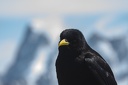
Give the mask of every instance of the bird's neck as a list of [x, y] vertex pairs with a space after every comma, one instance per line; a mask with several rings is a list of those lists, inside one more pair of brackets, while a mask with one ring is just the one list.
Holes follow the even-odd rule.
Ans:
[[[67, 47], [63, 47], [61, 48], [60, 46], [59, 50], [59, 54], [58, 57], [65, 59], [72, 59], [79, 55], [79, 52], [71, 49]], [[59, 56], [60, 55], [62, 56]]]

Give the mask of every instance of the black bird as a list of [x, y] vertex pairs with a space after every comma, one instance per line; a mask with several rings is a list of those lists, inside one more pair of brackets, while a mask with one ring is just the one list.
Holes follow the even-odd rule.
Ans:
[[59, 50], [59, 53], [56, 62], [56, 69], [58, 81], [59, 85], [117, 85], [117, 84], [112, 71], [110, 67], [107, 63], [101, 56], [101, 55], [92, 49], [87, 43], [83, 35], [79, 30], [75, 29], [67, 29], [63, 31], [62, 32], [60, 35], [60, 41], [58, 46]]

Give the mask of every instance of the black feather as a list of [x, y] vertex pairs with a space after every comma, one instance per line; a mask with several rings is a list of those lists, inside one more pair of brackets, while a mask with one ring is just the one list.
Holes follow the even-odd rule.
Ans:
[[66, 29], [68, 30], [64, 30], [60, 35], [60, 41], [64, 39], [65, 39], [70, 43], [69, 45], [61, 46], [59, 48], [59, 53], [56, 62], [56, 69], [58, 81], [59, 85], [117, 85], [117, 84], [112, 71], [110, 67], [107, 63], [101, 56], [101, 55], [92, 49], [87, 43], [83, 35], [79, 30], [75, 29]]

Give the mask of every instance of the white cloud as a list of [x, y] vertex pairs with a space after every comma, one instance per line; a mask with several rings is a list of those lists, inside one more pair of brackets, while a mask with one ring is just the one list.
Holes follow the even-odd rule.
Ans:
[[128, 8], [128, 4], [127, 6], [128, 1], [126, 0], [109, 0], [105, 1], [101, 0], [20, 0], [16, 1], [12, 0], [8, 0], [4, 1], [0, 1], [1, 2], [0, 5], [0, 12], [1, 14], [12, 15], [22, 15], [39, 14], [47, 13], [54, 14], [52, 13], [59, 14], [76, 13], [80, 13], [97, 12], [103, 12], [110, 11], [112, 12], [125, 10], [125, 12]]

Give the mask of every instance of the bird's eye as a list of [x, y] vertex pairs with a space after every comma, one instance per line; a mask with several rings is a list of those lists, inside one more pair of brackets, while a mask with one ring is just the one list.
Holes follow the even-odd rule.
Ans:
[[66, 42], [69, 42], [67, 41], [69, 40], [65, 39]]

